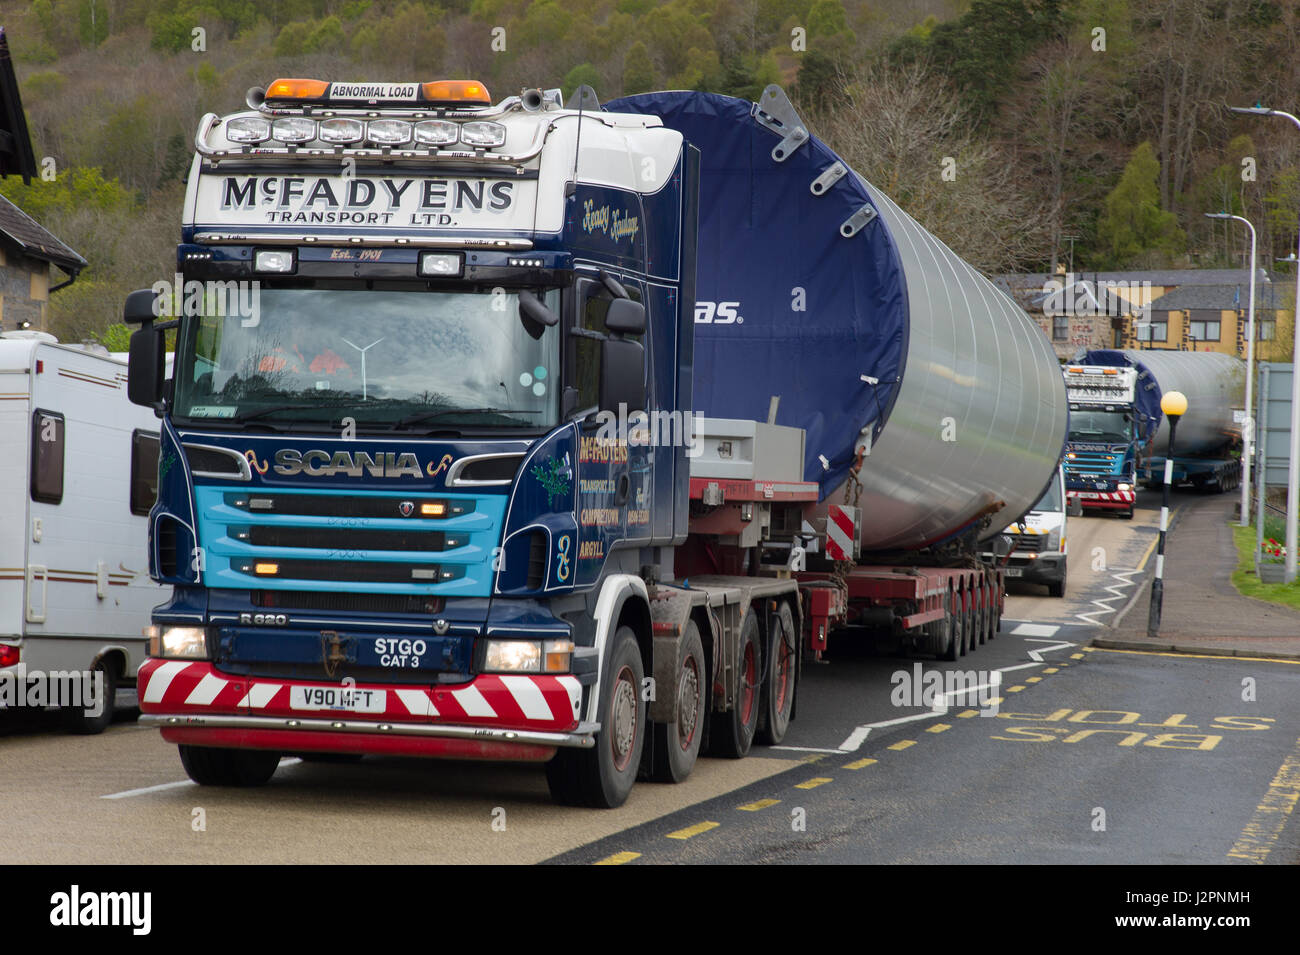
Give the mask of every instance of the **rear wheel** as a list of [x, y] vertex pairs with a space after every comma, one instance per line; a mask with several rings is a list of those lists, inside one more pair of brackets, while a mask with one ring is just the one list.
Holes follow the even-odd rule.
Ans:
[[601, 728], [591, 749], [561, 749], [547, 764], [546, 774], [552, 797], [561, 804], [614, 808], [625, 802], [636, 780], [646, 735], [646, 706], [641, 697], [644, 669], [639, 645], [631, 628], [621, 625], [615, 632], [602, 679], [599, 711]]
[[731, 758], [742, 758], [749, 752], [757, 726], [760, 707], [760, 681], [762, 658], [756, 610], [751, 607], [746, 614], [741, 630], [737, 655], [738, 675], [734, 705], [728, 712], [712, 714], [710, 730], [711, 753], [715, 755]]
[[213, 786], [248, 787], [263, 785], [271, 778], [279, 764], [280, 756], [279, 752], [254, 750], [242, 750], [202, 747], [180, 744], [178, 748], [183, 766], [191, 779], [200, 785]]
[[782, 601], [778, 611], [770, 619], [768, 676], [763, 686], [758, 741], [767, 746], [781, 743], [788, 729], [793, 709], [799, 657], [799, 636], [796, 632], [789, 604]]
[[964, 651], [965, 631], [965, 622], [957, 596], [950, 590], [946, 596], [945, 617], [948, 623], [948, 641], [940, 657], [946, 661], [957, 661]]
[[654, 740], [652, 778], [662, 782], [681, 782], [691, 773], [699, 754], [707, 711], [707, 671], [702, 640], [696, 623], [689, 620], [680, 642], [675, 685], [674, 718], [673, 722], [654, 725]]

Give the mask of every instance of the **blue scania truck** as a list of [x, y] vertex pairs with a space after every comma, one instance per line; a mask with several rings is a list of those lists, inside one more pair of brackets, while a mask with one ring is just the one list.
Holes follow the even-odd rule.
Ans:
[[[1050, 350], [1024, 313], [813, 138], [775, 87], [758, 104], [702, 93], [652, 94], [601, 105], [585, 87], [563, 104], [558, 91], [528, 90], [494, 105], [477, 82], [351, 83], [287, 79], [250, 91], [247, 110], [200, 120], [174, 277], [129, 296], [131, 400], [154, 408], [161, 421], [158, 501], [149, 517], [150, 574], [173, 590], [153, 614], [149, 658], [138, 675], [142, 718], [178, 746], [187, 773], [200, 784], [253, 785], [269, 779], [282, 754], [440, 756], [541, 761], [557, 801], [606, 807], [622, 804], [638, 777], [684, 780], [700, 752], [742, 757], [754, 742], [780, 743], [794, 714], [804, 647], [819, 651], [836, 623], [880, 623], [914, 649], [959, 656], [995, 633], [1002, 592], [997, 569], [969, 556], [977, 544], [1029, 509], [1054, 471], [1065, 436], [1064, 389]], [[164, 335], [176, 329], [174, 373], [163, 376]]]

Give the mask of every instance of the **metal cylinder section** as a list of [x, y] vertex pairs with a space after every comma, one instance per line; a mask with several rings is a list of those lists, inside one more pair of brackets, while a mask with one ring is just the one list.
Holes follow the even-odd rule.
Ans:
[[898, 207], [890, 198], [860, 178], [896, 248], [907, 293], [907, 349], [901, 384], [893, 409], [860, 470], [863, 550], [923, 547], [960, 531], [983, 514], [992, 514], [984, 536], [994, 535], [1033, 506], [1056, 471], [1066, 438], [1068, 406], [1060, 366], [1044, 333], [1023, 309]]
[[861, 449], [869, 450], [857, 472], [860, 540], [863, 551], [923, 548], [963, 531], [984, 517], [992, 535], [1030, 509], [1055, 473], [1066, 437], [1067, 403], [1060, 367], [1044, 334], [1026, 312], [853, 171], [828, 146], [809, 134], [780, 90], [769, 86], [758, 104], [710, 93], [668, 92], [635, 95], [606, 105], [607, 110], [654, 115], [701, 151], [697, 298], [694, 325], [693, 408], [711, 417], [767, 421], [772, 397], [780, 398], [776, 423], [801, 428], [805, 434], [804, 480], [819, 482], [822, 502], [807, 516], [824, 517], [828, 505], [841, 503]]
[[1241, 433], [1241, 425], [1233, 421], [1233, 410], [1244, 408], [1245, 362], [1233, 356], [1214, 352], [1154, 350], [1098, 350], [1087, 353], [1086, 363], [1093, 365], [1127, 365], [1138, 370], [1137, 403], [1139, 412], [1156, 424], [1154, 438], [1149, 445], [1149, 452], [1162, 457], [1168, 451], [1169, 423], [1159, 408], [1162, 396], [1171, 391], [1179, 391], [1187, 397], [1188, 409], [1178, 422], [1175, 451], [1177, 455], [1191, 455], [1218, 449]]

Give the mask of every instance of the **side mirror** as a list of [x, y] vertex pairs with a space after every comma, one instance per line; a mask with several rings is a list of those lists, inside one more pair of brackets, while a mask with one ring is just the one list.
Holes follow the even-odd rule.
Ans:
[[129, 399], [134, 404], [156, 408], [161, 400], [164, 375], [165, 347], [164, 332], [153, 328], [150, 322], [130, 335], [127, 390]]
[[1077, 497], [1068, 499], [1067, 508], [1067, 515], [1071, 517], [1081, 517], [1083, 514], [1083, 506], [1081, 500]]
[[621, 407], [628, 413], [645, 410], [646, 400], [644, 349], [640, 343], [621, 339], [607, 339], [601, 343], [600, 392], [599, 408], [619, 415]]
[[646, 314], [644, 305], [626, 298], [618, 298], [611, 302], [605, 318], [605, 325], [609, 331], [619, 334], [630, 334], [635, 335], [644, 333], [646, 328]]
[[558, 325], [559, 318], [540, 298], [530, 291], [522, 290], [518, 293], [520, 318], [526, 332], [534, 339], [540, 339], [546, 328]]
[[1014, 540], [1009, 535], [1001, 534], [994, 539], [992, 544], [994, 556], [1000, 561], [1012, 553], [1014, 546]]
[[126, 324], [148, 324], [162, 317], [157, 308], [157, 297], [152, 289], [141, 289], [129, 293], [125, 301], [123, 319]]

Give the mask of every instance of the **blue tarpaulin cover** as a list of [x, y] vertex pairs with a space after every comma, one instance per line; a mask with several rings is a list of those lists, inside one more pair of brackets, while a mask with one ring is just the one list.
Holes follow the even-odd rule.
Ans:
[[[845, 478], [863, 427], [870, 425], [877, 436], [896, 398], [907, 349], [908, 313], [905, 278], [892, 239], [881, 218], [847, 239], [839, 227], [864, 206], [875, 207], [856, 175], [846, 175], [820, 197], [809, 186], [840, 158], [814, 136], [780, 163], [770, 155], [781, 138], [752, 119], [756, 106], [744, 100], [715, 94], [678, 91], [633, 95], [605, 104], [606, 110], [656, 116], [702, 151], [693, 409], [708, 416], [766, 421], [770, 396], [780, 395], [777, 423], [806, 430], [804, 479], [819, 482], [823, 497]], [[863, 386], [863, 375], [879, 380], [877, 385]]]

